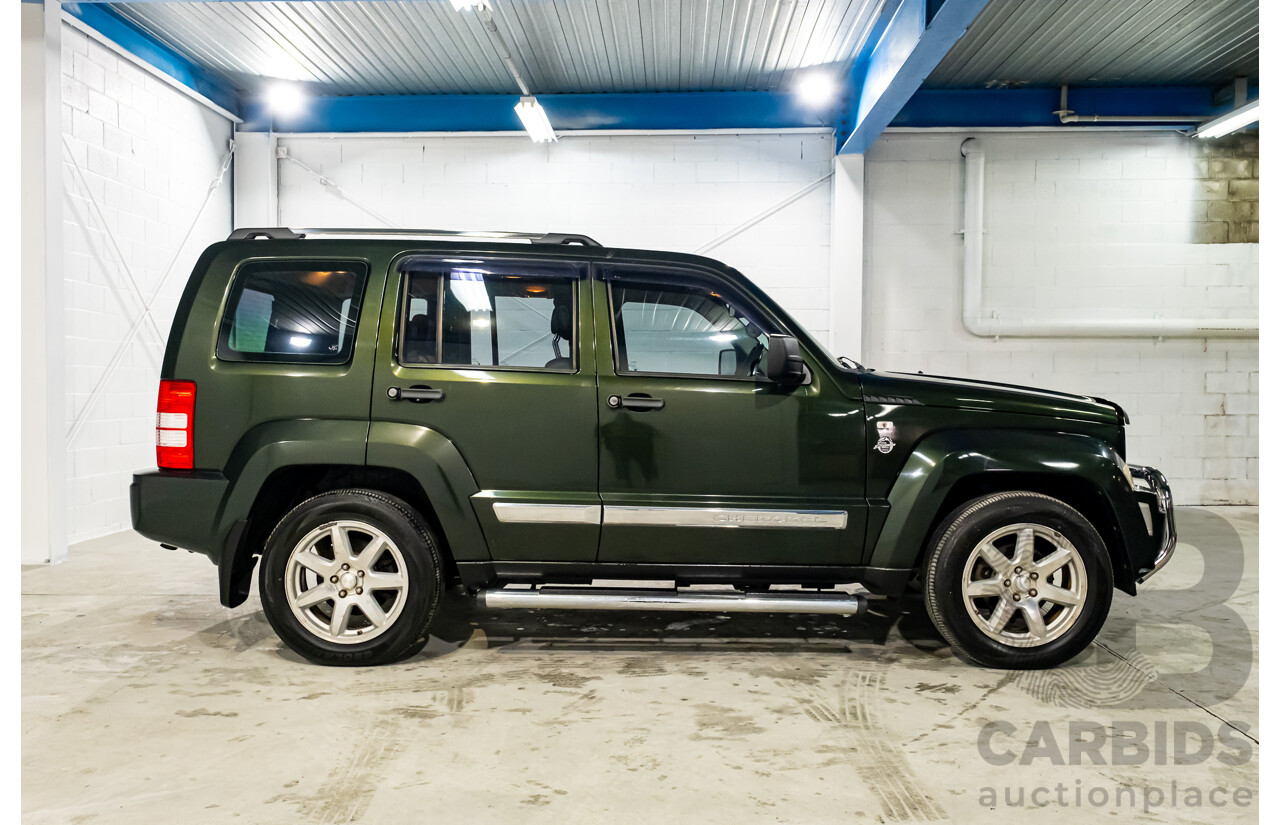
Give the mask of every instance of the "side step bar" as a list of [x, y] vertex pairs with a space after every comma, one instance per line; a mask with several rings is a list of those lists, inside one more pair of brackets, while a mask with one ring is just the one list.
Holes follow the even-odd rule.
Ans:
[[796, 613], [856, 615], [866, 611], [867, 601], [863, 595], [840, 593], [789, 591], [750, 593], [683, 591], [676, 589], [609, 589], [585, 587], [544, 587], [537, 589], [488, 589], [477, 594], [477, 606], [490, 609], [521, 608], [703, 612]]

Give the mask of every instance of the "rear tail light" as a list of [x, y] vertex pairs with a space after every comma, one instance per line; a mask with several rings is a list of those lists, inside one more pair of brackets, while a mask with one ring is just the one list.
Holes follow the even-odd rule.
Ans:
[[161, 380], [157, 405], [156, 444], [157, 466], [164, 469], [192, 469], [194, 464], [193, 425], [196, 386], [193, 382]]

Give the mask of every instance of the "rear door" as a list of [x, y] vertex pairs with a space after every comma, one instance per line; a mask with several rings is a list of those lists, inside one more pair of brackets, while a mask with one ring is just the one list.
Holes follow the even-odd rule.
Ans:
[[385, 297], [372, 404], [372, 420], [414, 424], [436, 430], [455, 443], [482, 491], [471, 499], [494, 560], [592, 561], [598, 545], [600, 509], [596, 475], [598, 463], [595, 358], [591, 335], [580, 334], [584, 323], [590, 331], [591, 293], [586, 263], [457, 254], [410, 256], [394, 264]]
[[604, 509], [599, 561], [700, 564], [853, 565], [859, 562], [866, 517], [864, 440], [861, 402], [847, 398], [808, 354], [812, 379], [800, 386], [777, 385], [763, 375], [770, 333], [787, 333], [765, 307], [726, 279], [701, 271], [604, 264], [596, 290], [597, 340], [611, 345], [599, 358], [600, 488]]

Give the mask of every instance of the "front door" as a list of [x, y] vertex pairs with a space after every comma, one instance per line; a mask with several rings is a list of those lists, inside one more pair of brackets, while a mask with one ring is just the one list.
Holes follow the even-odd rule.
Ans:
[[847, 398], [807, 352], [811, 379], [801, 386], [781, 386], [764, 377], [769, 334], [788, 332], [767, 308], [714, 274], [618, 265], [602, 266], [596, 286], [600, 439], [600, 491], [604, 507], [599, 561], [700, 564], [857, 565], [866, 519], [861, 402]]
[[416, 424], [440, 432], [457, 447], [481, 490], [472, 502], [494, 560], [593, 561], [597, 552], [600, 510], [596, 479], [598, 455], [594, 353], [590, 331], [591, 293], [586, 264], [458, 254], [450, 257], [412, 256], [397, 264], [386, 293], [372, 408], [373, 420]]

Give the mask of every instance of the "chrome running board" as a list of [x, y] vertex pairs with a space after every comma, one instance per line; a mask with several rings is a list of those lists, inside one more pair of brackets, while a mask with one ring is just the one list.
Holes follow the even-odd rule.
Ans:
[[667, 611], [696, 612], [799, 613], [856, 615], [866, 611], [867, 601], [865, 596], [840, 592], [790, 591], [747, 593], [665, 589], [569, 587], [543, 587], [536, 589], [488, 589], [477, 594], [477, 606], [490, 609], [524, 608], [529, 609]]

